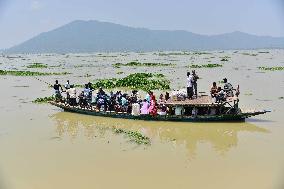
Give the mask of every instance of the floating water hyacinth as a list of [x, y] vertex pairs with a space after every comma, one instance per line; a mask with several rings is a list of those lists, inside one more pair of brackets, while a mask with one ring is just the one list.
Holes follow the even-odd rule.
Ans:
[[23, 71], [18, 71], [12, 70], [14, 71], [8, 70], [0, 70], [0, 75], [5, 75], [20, 76], [40, 76], [55, 75], [64, 75], [71, 74], [67, 72], [55, 73], [39, 72]]
[[224, 65], [218, 64], [213, 64], [199, 65], [194, 64], [189, 66], [191, 68], [210, 68], [221, 67]]
[[258, 67], [258, 69], [268, 71], [280, 71], [284, 70], [284, 67], [279, 66], [277, 67]]
[[48, 103], [50, 101], [54, 101], [55, 99], [55, 97], [53, 96], [48, 97], [38, 98], [31, 102], [36, 103]]
[[188, 52], [171, 52], [169, 53], [157, 53], [159, 54], [155, 53], [154, 54], [154, 55], [165, 56], [171, 56], [172, 54], [172, 56], [187, 55], [192, 55]]
[[100, 87], [108, 89], [114, 88], [125, 87], [133, 89], [140, 89], [145, 91], [154, 90], [163, 90], [170, 89], [170, 84], [169, 80], [165, 79], [163, 74], [142, 73], [135, 73], [127, 76], [123, 78], [117, 79], [116, 78], [106, 79], [97, 80], [93, 85], [93, 88], [97, 89]]
[[151, 143], [150, 138], [146, 136], [145, 136], [140, 133], [136, 131], [130, 131], [119, 128], [115, 128], [115, 126], [113, 129], [116, 134], [125, 134], [123, 135], [127, 137], [131, 140], [130, 141], [137, 143], [136, 144], [142, 145], [140, 144], [146, 145], [150, 145]]
[[27, 66], [27, 68], [47, 68], [49, 67], [45, 64], [39, 63], [34, 63], [32, 64]]
[[153, 67], [157, 66], [155, 67], [162, 66], [173, 66], [176, 64], [166, 63], [168, 64], [164, 63], [143, 63], [132, 61], [134, 62], [130, 62], [125, 64], [121, 63], [117, 63], [113, 64], [113, 67], [119, 68], [123, 66], [139, 66], [143, 67], [141, 66], [149, 67]]

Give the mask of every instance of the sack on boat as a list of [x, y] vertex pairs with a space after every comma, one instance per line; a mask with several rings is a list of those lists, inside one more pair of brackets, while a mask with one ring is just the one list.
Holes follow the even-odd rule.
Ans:
[[134, 103], [133, 105], [132, 103], [132, 113], [131, 114], [135, 116], [141, 115], [140, 114], [140, 105], [138, 103]]
[[172, 91], [171, 94], [173, 101], [181, 101], [185, 100], [185, 99], [187, 95], [186, 89], [180, 89], [182, 90]]

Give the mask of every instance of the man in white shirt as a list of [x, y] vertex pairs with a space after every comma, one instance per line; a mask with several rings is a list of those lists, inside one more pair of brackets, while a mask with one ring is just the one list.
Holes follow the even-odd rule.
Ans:
[[192, 99], [193, 95], [193, 76], [189, 73], [191, 72], [187, 72], [187, 95], [189, 99]]
[[75, 106], [77, 104], [76, 101], [76, 87], [75, 89], [73, 85], [70, 85], [70, 89], [69, 89], [66, 91], [68, 94], [70, 98], [70, 104], [71, 106]]

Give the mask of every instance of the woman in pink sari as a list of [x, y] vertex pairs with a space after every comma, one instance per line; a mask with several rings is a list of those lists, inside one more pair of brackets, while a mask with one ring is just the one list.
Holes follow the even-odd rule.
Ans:
[[149, 114], [149, 104], [145, 98], [143, 102], [142, 101], [142, 106], [140, 110], [142, 115], [143, 113], [144, 115], [147, 114]]

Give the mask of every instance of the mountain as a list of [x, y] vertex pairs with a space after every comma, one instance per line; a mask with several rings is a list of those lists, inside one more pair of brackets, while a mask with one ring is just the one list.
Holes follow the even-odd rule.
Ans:
[[91, 52], [139, 51], [182, 50], [206, 50], [247, 49], [270, 48], [284, 48], [284, 37], [257, 36], [239, 32], [234, 32], [225, 34], [208, 36], [209, 35], [202, 35], [180, 30], [173, 31], [163, 30], [152, 30], [141, 28], [134, 28], [111, 23], [95, 21], [74, 21], [51, 31], [42, 33], [37, 36], [4, 51], [6, 53], [68, 53]]

